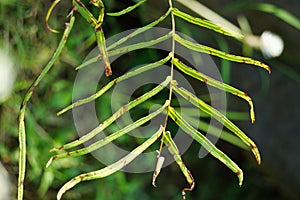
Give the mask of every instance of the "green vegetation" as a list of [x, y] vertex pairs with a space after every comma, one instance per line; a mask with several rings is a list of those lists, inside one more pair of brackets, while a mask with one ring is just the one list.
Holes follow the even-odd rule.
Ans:
[[[142, 10], [147, 8], [148, 1], [141, 1], [122, 3], [123, 10], [119, 6], [118, 1], [104, 2], [95, 0], [90, 4], [78, 1], [64, 2], [57, 0], [52, 5], [39, 1], [34, 2], [26, 1], [21, 5], [13, 1], [1, 1], [0, 6], [1, 11], [0, 25], [4, 37], [0, 41], [2, 46], [18, 61], [19, 73], [18, 79], [8, 100], [1, 104], [0, 151], [1, 160], [8, 168], [10, 173], [19, 175], [18, 182], [14, 181], [14, 185], [19, 185], [12, 193], [20, 199], [54, 199], [57, 194], [57, 199], [118, 199], [171, 199], [181, 199], [180, 190], [182, 186], [182, 197], [209, 198], [214, 192], [208, 186], [214, 185], [212, 181], [218, 182], [219, 187], [223, 187], [225, 192], [222, 198], [238, 199], [244, 194], [249, 194], [243, 189], [237, 190], [235, 185], [242, 185], [243, 174], [247, 176], [235, 162], [237, 156], [224, 148], [215, 146], [202, 132], [206, 132], [208, 124], [206, 119], [214, 118], [228, 129], [221, 131], [220, 139], [235, 145], [252, 151], [259, 165], [261, 161], [260, 154], [254, 142], [237, 126], [231, 120], [250, 120], [253, 124], [255, 120], [253, 101], [246, 93], [230, 85], [229, 61], [253, 65], [270, 72], [269, 66], [253, 58], [231, 54], [225, 51], [232, 38], [242, 43], [246, 33], [237, 33], [207, 20], [193, 16], [176, 8], [176, 3], [171, 0], [164, 2], [167, 9], [160, 12], [152, 22], [143, 23], [147, 18]], [[161, 84], [144, 91], [114, 113], [104, 109], [109, 105], [110, 89], [120, 82], [150, 70], [155, 70], [164, 64], [170, 65], [170, 73]], [[250, 114], [245, 116], [245, 112], [229, 112], [225, 115], [211, 106], [205, 96], [193, 94], [180, 86], [174, 77], [175, 67], [189, 77], [246, 100], [250, 107]], [[72, 103], [72, 88], [77, 69], [82, 69], [99, 60], [103, 60], [108, 81], [95, 94]], [[207, 159], [201, 162], [196, 155], [199, 145], [193, 144], [186, 157], [181, 155], [171, 133], [178, 127], [190, 135], [209, 152], [237, 175], [240, 184], [234, 184], [228, 177], [224, 180], [217, 180], [219, 176], [213, 173], [218, 168], [213, 159]], [[177, 44], [184, 46], [190, 51], [200, 52], [221, 58], [223, 79], [229, 81], [226, 83], [216, 80], [192, 68], [174, 53]], [[71, 117], [67, 111], [95, 100], [101, 113], [99, 125], [77, 140], [77, 135]], [[157, 165], [152, 167], [154, 172], [152, 182], [154, 186], [159, 174], [161, 183], [157, 183], [157, 189], [147, 193], [152, 174], [143, 175], [129, 175], [118, 171], [146, 150], [158, 150]], [[129, 147], [131, 152], [109, 166], [102, 165], [88, 154], [115, 140]], [[180, 37], [175, 31], [184, 27], [186, 32], [193, 30], [189, 23], [211, 30], [210, 34], [219, 41], [221, 51], [206, 45], [197, 44]], [[160, 107], [125, 127], [118, 128], [113, 123], [125, 113], [135, 109], [142, 110], [146, 106], [145, 102], [155, 102], [154, 95], [159, 95]], [[147, 140], [136, 140], [129, 137], [121, 137], [147, 122], [162, 113], [166, 118]], [[173, 180], [163, 179], [165, 173], [160, 170], [164, 159], [160, 152], [165, 144], [190, 187], [183, 186], [184, 180], [176, 184], [176, 178], [182, 175], [171, 167]], [[128, 46], [121, 45], [132, 38], [166, 21], [171, 32], [154, 40], [144, 41]], [[187, 100], [193, 109], [200, 110], [205, 114], [199, 128], [195, 119], [185, 119], [180, 113], [173, 92]], [[299, 20], [286, 11], [268, 4], [258, 4], [250, 8], [271, 13], [298, 29]], [[138, 18], [137, 16], [145, 17], [141, 21], [138, 29], [107, 47], [104, 38], [130, 28], [125, 26], [127, 18]], [[109, 58], [124, 52], [131, 53], [130, 67], [140, 63], [147, 64], [126, 74], [124, 69], [119, 70], [110, 63]], [[150, 50], [151, 58], [136, 55], [134, 51], [144, 51], [147, 47], [172, 39], [172, 48], [167, 57]], [[197, 169], [196, 164], [212, 166], [211, 172], [205, 172], [203, 177], [209, 181], [202, 180], [201, 173], [196, 179], [192, 169]], [[108, 129], [112, 134], [85, 147], [80, 146], [93, 138], [102, 131]], [[83, 59], [91, 48], [98, 46], [99, 55], [82, 63]], [[283, 67], [283, 72], [298, 81], [298, 74], [288, 67]], [[195, 183], [201, 186], [194, 195], [186, 192], [195, 189]], [[44, 17], [46, 21], [46, 26], [53, 32], [62, 32], [57, 35], [49, 32], [44, 26]], [[68, 14], [64, 32], [53, 27], [62, 27]], [[167, 97], [160, 94], [169, 86]], [[86, 180], [94, 180], [94, 183], [77, 184]], [[16, 117], [19, 112], [18, 127], [16, 123]], [[242, 9], [242, 4], [232, 9]], [[44, 7], [50, 7], [49, 11], [40, 9]], [[66, 191], [78, 184], [74, 190]], [[8, 24], [7, 15], [12, 17]], [[219, 149], [224, 149], [225, 153]]]

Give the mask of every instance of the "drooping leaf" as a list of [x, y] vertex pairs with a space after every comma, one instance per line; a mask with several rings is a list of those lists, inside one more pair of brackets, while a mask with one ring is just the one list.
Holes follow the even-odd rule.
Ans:
[[176, 82], [173, 82], [173, 90], [188, 101], [197, 107], [202, 111], [207, 114], [211, 115], [213, 117], [231, 131], [235, 134], [250, 148], [254, 155], [256, 159], [259, 165], [261, 161], [260, 154], [256, 145], [249, 137], [234, 124], [225, 116], [217, 110], [212, 107], [204, 102], [188, 91], [181, 87], [181, 88], [178, 87]]
[[163, 131], [163, 127], [160, 127], [158, 131], [150, 138], [147, 140], [142, 144], [130, 152], [129, 154], [118, 161], [102, 169], [96, 171], [90, 172], [77, 176], [66, 183], [59, 191], [57, 195], [57, 200], [60, 200], [63, 194], [68, 190], [72, 188], [80, 182], [90, 180], [102, 178], [106, 177], [118, 171], [127, 165], [132, 161], [139, 155], [144, 151], [158, 139]]
[[185, 195], [186, 191], [190, 191], [194, 189], [195, 183], [191, 173], [190, 172], [186, 166], [182, 159], [179, 151], [175, 143], [172, 138], [171, 133], [168, 131], [167, 131], [163, 134], [165, 134], [164, 141], [165, 144], [168, 148], [168, 150], [173, 157], [180, 169], [181, 170], [190, 186], [189, 188], [184, 188], [182, 191], [183, 199], [185, 199]]
[[175, 34], [174, 37], [175, 40], [179, 43], [187, 48], [195, 51], [204, 53], [222, 58], [228, 60], [241, 63], [249, 64], [253, 65], [258, 66], [268, 71], [269, 74], [271, 71], [269, 66], [261, 62], [248, 57], [239, 56], [226, 53], [227, 52], [220, 51], [210, 47], [203, 45], [194, 43], [184, 39], [177, 34]]
[[76, 150], [69, 152], [58, 154], [54, 156], [51, 157], [46, 166], [47, 168], [54, 160], [62, 158], [68, 158], [75, 157], [87, 154], [98, 149], [111, 142], [117, 139], [127, 133], [133, 130], [147, 122], [155, 117], [159, 114], [162, 113], [169, 104], [169, 101], [165, 101], [167, 102], [160, 108], [154, 112], [144, 117], [125, 127], [98, 141], [84, 148]]
[[206, 84], [217, 88], [221, 90], [225, 91], [242, 98], [246, 100], [248, 103], [250, 107], [250, 115], [252, 123], [254, 123], [255, 119], [254, 108], [251, 98], [244, 92], [231, 86], [216, 80], [206, 75], [191, 68], [187, 66], [176, 58], [172, 60], [172, 61], [177, 68], [186, 74], [201, 81], [206, 83]]
[[195, 129], [187, 122], [176, 112], [174, 108], [170, 107], [169, 106], [168, 113], [168, 114], [179, 127], [192, 137], [208, 151], [212, 155], [223, 163], [236, 174], [239, 180], [239, 184], [241, 187], [243, 180], [243, 173], [242, 171], [234, 161], [233, 161], [213, 144], [203, 135], [198, 131]]

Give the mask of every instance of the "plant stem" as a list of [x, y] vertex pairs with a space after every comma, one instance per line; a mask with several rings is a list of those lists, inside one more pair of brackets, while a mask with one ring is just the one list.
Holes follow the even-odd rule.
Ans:
[[35, 80], [25, 95], [24, 99], [23, 99], [19, 113], [18, 120], [19, 124], [19, 128], [18, 132], [19, 136], [19, 167], [18, 188], [18, 200], [23, 200], [24, 186], [25, 175], [26, 167], [26, 138], [25, 121], [25, 116], [27, 104], [31, 97], [35, 88], [42, 80], [48, 72], [52, 67], [54, 63], [58, 58], [62, 51], [63, 47], [64, 47], [75, 20], [75, 17], [71, 17], [70, 23], [66, 24], [66, 28], [64, 33], [58, 46], [52, 57], [46, 66]]

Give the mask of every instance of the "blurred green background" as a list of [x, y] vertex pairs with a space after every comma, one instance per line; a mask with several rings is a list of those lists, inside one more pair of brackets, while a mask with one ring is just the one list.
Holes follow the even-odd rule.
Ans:
[[[296, 0], [283, 1], [209, 0], [201, 2], [236, 24], [237, 15], [246, 15], [254, 34], [260, 35], [264, 30], [270, 30], [280, 35], [285, 43], [285, 50], [279, 58], [267, 60], [257, 50], [252, 56], [269, 64], [273, 73], [269, 76], [261, 70], [252, 67], [216, 60], [216, 64], [229, 66], [229, 73], [224, 73], [224, 80], [245, 91], [252, 97], [256, 108], [257, 122], [253, 125], [241, 118], [235, 122], [257, 143], [262, 155], [262, 165], [258, 167], [249, 152], [238, 148], [223, 141], [219, 141], [218, 146], [235, 159], [244, 171], [245, 181], [240, 189], [233, 173], [210, 156], [198, 159], [199, 145], [194, 144], [183, 156], [196, 181], [196, 188], [186, 195], [188, 199], [218, 200], [251, 199], [298, 199], [300, 192], [300, 148], [298, 144], [300, 137], [299, 109], [300, 89], [300, 34], [299, 30], [275, 16], [252, 8], [255, 3], [271, 3], [290, 12], [300, 18], [300, 2]], [[25, 183], [25, 199], [55, 199], [56, 193], [63, 183], [78, 174], [100, 168], [101, 164], [91, 156], [80, 157], [72, 160], [62, 159], [46, 170], [45, 165], [50, 156], [49, 149], [77, 138], [71, 114], [68, 113], [62, 117], [57, 117], [55, 113], [72, 101], [72, 89], [76, 73], [75, 68], [95, 45], [91, 44], [93, 31], [84, 20], [78, 18], [70, 38], [59, 60], [40, 86], [36, 89], [28, 109], [26, 122], [27, 126], [28, 149], [27, 176]], [[11, 56], [17, 74], [12, 93], [0, 105], [0, 160], [9, 173], [12, 184], [12, 199], [15, 199], [18, 168], [17, 114], [24, 93], [47, 62], [57, 46], [61, 34], [54, 34], [45, 28], [45, 15], [51, 2], [39, 0], [0, 0], [0, 48]], [[119, 172], [101, 180], [81, 183], [74, 189], [66, 193], [63, 199], [131, 199], [181, 199], [181, 189], [186, 186], [185, 180], [176, 165], [172, 165], [162, 170], [155, 189], [151, 184], [152, 173], [140, 174], [131, 174]], [[119, 18], [106, 17], [103, 27], [107, 37], [128, 29], [140, 27], [162, 15], [167, 7], [167, 3], [155, 0], [149, 0], [146, 4], [131, 13]], [[239, 54], [242, 50], [242, 45], [233, 40], [197, 28], [178, 22], [180, 31], [184, 32], [204, 44]], [[71, 7], [71, 1], [62, 1], [55, 10], [51, 19], [51, 24], [62, 32], [67, 15]], [[122, 0], [105, 1], [108, 11], [118, 11], [134, 3], [134, 1]], [[228, 106], [230, 110], [247, 111], [247, 105], [235, 98], [229, 97]], [[126, 59], [128, 66], [147, 62], [150, 58], [138, 57], [134, 53]], [[169, 27], [168, 21], [159, 24], [163, 27]], [[151, 56], [154, 61], [158, 56], [153, 52]], [[179, 4], [174, 4], [180, 8], [189, 12]], [[116, 76], [124, 72], [115, 70]], [[105, 102], [98, 109], [105, 108]]]

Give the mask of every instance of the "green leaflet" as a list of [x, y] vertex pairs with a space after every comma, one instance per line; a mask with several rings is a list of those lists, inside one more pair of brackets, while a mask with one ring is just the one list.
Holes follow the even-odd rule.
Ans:
[[66, 43], [68, 37], [71, 31], [75, 21], [75, 17], [71, 17], [70, 22], [66, 24], [66, 28], [58, 46], [56, 50], [48, 63], [37, 78], [35, 80], [26, 93], [22, 102], [21, 108], [20, 109], [18, 118], [19, 128], [18, 132], [19, 136], [19, 167], [18, 188], [18, 200], [23, 200], [24, 183], [26, 166], [26, 136], [25, 121], [24, 123], [25, 117], [26, 109], [28, 101], [30, 100], [34, 90], [47, 74], [52, 67], [54, 63], [58, 58], [62, 50]]
[[82, 17], [94, 28], [96, 28], [98, 24], [97, 21], [93, 15], [85, 6], [81, 1], [73, 0], [73, 3], [77, 10], [77, 12], [79, 12]]
[[88, 133], [80, 138], [74, 141], [51, 150], [52, 151], [64, 150], [72, 148], [84, 143], [92, 138], [111, 124], [126, 112], [140, 104], [158, 93], [163, 89], [170, 83], [171, 79], [168, 75], [165, 81], [164, 81], [159, 85], [150, 91], [146, 93], [134, 100], [123, 106], [110, 117], [98, 126]]
[[199, 15], [200, 15], [213, 23], [214, 23], [222, 27], [227, 30], [227, 31], [232, 33], [235, 37], [236, 38], [241, 41], [244, 39], [244, 35], [240, 29], [240, 28], [236, 26], [229, 21], [224, 18], [217, 13], [203, 5], [203, 4], [196, 0], [175, 0], [191, 10]]
[[205, 28], [210, 29], [216, 32], [229, 36], [234, 37], [238, 37], [229, 32], [225, 29], [220, 26], [217, 25], [207, 20], [202, 19], [195, 17], [194, 17], [183, 12], [175, 8], [171, 10], [173, 11], [172, 12], [175, 16], [179, 17], [184, 20], [191, 23]]
[[207, 114], [212, 116], [213, 117], [221, 123], [227, 128], [235, 134], [250, 148], [254, 155], [256, 159], [259, 165], [261, 161], [260, 154], [254, 142], [249, 138], [235, 125], [225, 116], [217, 110], [212, 107], [201, 100], [188, 91], [183, 88], [178, 87], [176, 82], [174, 81], [172, 82], [173, 86], [173, 90], [188, 101], [197, 107], [202, 111]]
[[199, 80], [206, 83], [206, 84], [217, 88], [224, 91], [228, 92], [232, 94], [240, 97], [246, 100], [248, 103], [250, 107], [250, 115], [252, 123], [254, 123], [255, 119], [254, 109], [252, 101], [250, 97], [244, 92], [231, 86], [224, 83], [218, 81], [191, 68], [190, 68], [181, 62], [176, 58], [172, 60], [172, 61], [177, 68], [186, 74]]
[[122, 129], [121, 129], [114, 133], [94, 143], [87, 147], [77, 150], [60, 154], [51, 157], [46, 166], [47, 167], [55, 160], [61, 158], [66, 158], [75, 157], [87, 154], [98, 149], [129, 132], [133, 130], [147, 122], [158, 115], [159, 114], [163, 112], [169, 104], [169, 101], [165, 101], [167, 102], [160, 108], [154, 112], [138, 120]]
[[120, 16], [132, 11], [133, 10], [138, 7], [142, 4], [146, 2], [146, 0], [142, 0], [140, 1], [134, 5], [133, 6], [129, 6], [129, 7], [118, 12], [112, 13], [105, 13], [109, 16]]
[[236, 62], [249, 64], [253, 65], [258, 66], [268, 71], [269, 74], [270, 72], [270, 67], [267, 65], [259, 61], [255, 60], [251, 58], [229, 54], [225, 52], [217, 50], [213, 48], [203, 45], [194, 43], [186, 40], [180, 37], [179, 35], [175, 34], [174, 37], [175, 40], [179, 43], [187, 48], [195, 51], [204, 53], [215, 56], [220, 57], [220, 58]]
[[236, 173], [239, 180], [239, 184], [241, 187], [243, 180], [243, 173], [241, 169], [225, 154], [214, 145], [204, 136], [198, 131], [195, 129], [187, 122], [176, 112], [174, 108], [170, 107], [169, 106], [168, 113], [168, 114], [179, 127], [192, 137], [206, 149], [212, 155], [223, 163], [230, 169], [235, 173]]
[[110, 50], [119, 46], [131, 38], [146, 31], [160, 23], [162, 21], [170, 14], [171, 10], [170, 7], [167, 12], [159, 18], [156, 20], [150, 23], [143, 27], [137, 29], [133, 32], [131, 33], [127, 36], [122, 38], [108, 47], [107, 46], [107, 50]]
[[163, 131], [163, 127], [161, 126], [157, 132], [150, 138], [147, 140], [142, 144], [130, 152], [129, 154], [118, 161], [100, 170], [95, 171], [79, 175], [72, 179], [63, 186], [59, 191], [57, 195], [57, 199], [60, 200], [63, 194], [68, 190], [72, 188], [79, 183], [83, 181], [91, 180], [106, 177], [121, 169], [132, 161], [145, 150], [157, 140], [161, 135]]
[[[164, 41], [172, 37], [172, 32], [169, 33], [156, 39], [145, 42], [142, 42], [135, 44], [119, 48], [114, 50], [108, 51], [108, 57], [115, 56], [115, 55], [124, 54], [132, 51], [149, 47]], [[80, 69], [89, 65], [90, 64], [97, 62], [97, 61], [102, 59], [101, 55], [88, 60], [84, 63], [77, 67], [76, 70]]]
[[190, 172], [187, 168], [181, 157], [178, 149], [176, 145], [171, 136], [171, 132], [167, 131], [163, 133], [165, 134], [164, 141], [165, 144], [168, 148], [168, 150], [173, 157], [180, 169], [184, 175], [187, 181], [190, 185], [190, 188], [184, 188], [182, 191], [183, 199], [185, 199], [185, 192], [193, 190], [195, 183], [193, 178]]
[[127, 79], [144, 72], [155, 68], [160, 66], [166, 63], [171, 57], [169, 54], [167, 57], [156, 62], [148, 64], [133, 71], [127, 73], [111, 81], [107, 84], [104, 87], [94, 94], [86, 98], [79, 100], [68, 106], [62, 110], [57, 113], [57, 115], [60, 115], [66, 112], [71, 109], [76, 107], [90, 102], [98, 98], [116, 84]]

